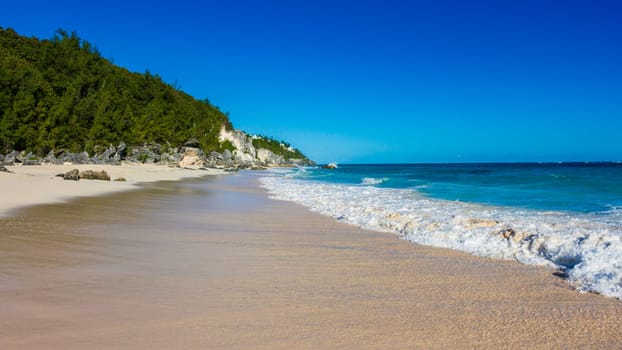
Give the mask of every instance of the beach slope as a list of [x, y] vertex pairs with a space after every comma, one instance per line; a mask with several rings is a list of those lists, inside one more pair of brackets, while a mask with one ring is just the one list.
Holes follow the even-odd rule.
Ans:
[[[39, 204], [54, 203], [66, 201], [72, 198], [94, 196], [135, 189], [137, 184], [158, 181], [172, 181], [192, 177], [221, 174], [224, 172], [216, 169], [203, 170], [146, 164], [98, 165], [92, 164], [66, 165], [7, 166], [5, 167], [10, 172], [0, 172], [0, 192], [2, 196], [0, 203], [0, 217], [9, 215], [13, 209]], [[86, 170], [101, 171], [106, 171], [112, 180], [123, 178], [123, 181], [82, 180], [78, 181], [64, 180], [56, 175], [65, 173], [77, 168], [81, 172]]]
[[312, 213], [298, 205], [269, 199], [252, 172], [235, 175], [142, 185], [143, 189], [100, 197], [75, 199], [68, 203], [32, 207], [18, 212], [18, 217], [0, 219], [0, 348], [21, 349], [82, 349], [89, 348], [128, 349], [178, 348], [189, 349], [526, 349], [617, 349], [622, 343], [622, 303], [615, 299], [576, 292], [547, 269], [473, 256], [459, 252], [413, 245], [390, 234], [363, 230]]

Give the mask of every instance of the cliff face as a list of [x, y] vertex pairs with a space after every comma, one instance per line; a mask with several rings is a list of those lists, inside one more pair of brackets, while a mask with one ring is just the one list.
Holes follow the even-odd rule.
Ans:
[[[220, 143], [230, 142], [233, 146], [235, 150], [231, 151], [231, 158], [238, 164], [242, 166], [263, 166], [267, 167], [274, 166], [282, 166], [309, 165], [314, 163], [292, 147], [260, 136], [250, 135], [242, 131], [237, 130], [229, 131], [222, 127], [219, 135]], [[264, 148], [258, 145], [265, 144], [268, 140], [272, 149]]]

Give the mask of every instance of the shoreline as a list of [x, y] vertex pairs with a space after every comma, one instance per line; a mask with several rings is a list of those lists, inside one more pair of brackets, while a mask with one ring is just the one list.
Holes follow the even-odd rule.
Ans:
[[[12, 173], [0, 172], [0, 192], [4, 196], [0, 204], [0, 218], [11, 216], [16, 210], [35, 205], [67, 202], [75, 198], [97, 196], [136, 189], [138, 184], [160, 181], [176, 181], [187, 178], [193, 178], [211, 175], [224, 175], [225, 171], [217, 169], [204, 169], [182, 168], [151, 164], [133, 164], [123, 163], [119, 165], [83, 164], [72, 164], [54, 165], [50, 164], [38, 165], [30, 165], [4, 166]], [[77, 169], [82, 172], [86, 170], [105, 171], [110, 175], [112, 181], [93, 180], [82, 179], [78, 181], [64, 180], [56, 174], [65, 173], [73, 169]], [[126, 181], [121, 182], [113, 180], [122, 176]]]
[[137, 349], [159, 348], [217, 349], [418, 348], [435, 349], [468, 348], [488, 349], [617, 348], [622, 341], [622, 304], [611, 298], [576, 292], [545, 268], [479, 257], [452, 250], [414, 245], [389, 233], [364, 230], [312, 212], [294, 203], [269, 199], [267, 191], [260, 187], [255, 173], [247, 172], [230, 176], [147, 184], [136, 191], [73, 199], [67, 203], [35, 206], [19, 210], [20, 217], [0, 219], [0, 258], [0, 346], [11, 348], [83, 349], [88, 348]]

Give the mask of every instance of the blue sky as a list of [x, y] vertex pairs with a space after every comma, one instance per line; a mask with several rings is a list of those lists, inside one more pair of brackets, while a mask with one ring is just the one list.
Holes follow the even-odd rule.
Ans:
[[0, 26], [13, 28], [22, 35], [50, 38], [58, 27], [79, 33], [116, 64], [138, 72], [149, 70], [197, 98], [207, 98], [229, 114], [236, 128], [287, 140], [318, 162], [364, 163], [369, 162], [430, 162], [622, 160], [622, 1], [503, 1], [390, 1], [177, 1], [173, 2], [129, 1], [54, 1], [13, 1], [3, 4], [0, 14]]

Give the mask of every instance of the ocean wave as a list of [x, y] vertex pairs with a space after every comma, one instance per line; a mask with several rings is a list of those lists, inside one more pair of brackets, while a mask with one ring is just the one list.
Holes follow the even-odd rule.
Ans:
[[578, 290], [593, 292], [622, 299], [622, 227], [615, 224], [616, 220], [605, 220], [601, 217], [559, 212], [542, 212], [480, 205], [461, 202], [427, 198], [412, 190], [354, 186], [313, 182], [286, 178], [278, 176], [268, 176], [260, 179], [263, 186], [270, 191], [273, 198], [295, 202], [306, 206], [316, 212], [368, 229], [390, 231], [414, 243], [460, 250], [481, 256], [516, 260], [522, 263], [544, 265], [559, 269]]
[[380, 184], [388, 180], [387, 178], [377, 178], [369, 177], [365, 177], [361, 179], [361, 185], [367, 186], [371, 186]]

